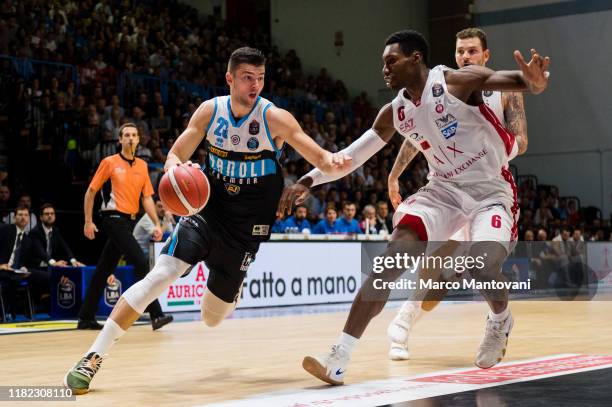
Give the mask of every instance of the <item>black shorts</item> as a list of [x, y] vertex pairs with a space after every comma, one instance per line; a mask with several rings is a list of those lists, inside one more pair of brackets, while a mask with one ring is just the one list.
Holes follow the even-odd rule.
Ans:
[[175, 257], [193, 266], [199, 262], [204, 261], [209, 270], [207, 285], [208, 289], [216, 296], [226, 302], [231, 303], [236, 300], [250, 263], [255, 259], [257, 248], [248, 248], [230, 237], [221, 226], [214, 227], [198, 215], [182, 218], [170, 238], [165, 245], [161, 253]]

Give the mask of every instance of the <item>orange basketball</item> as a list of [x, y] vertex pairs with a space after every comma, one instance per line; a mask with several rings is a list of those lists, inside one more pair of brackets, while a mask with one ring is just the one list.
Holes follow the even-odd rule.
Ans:
[[189, 216], [197, 213], [204, 208], [208, 201], [210, 194], [210, 186], [207, 178], [200, 168], [187, 165], [178, 165], [170, 168], [163, 176], [160, 182], [158, 191], [161, 200], [171, 213], [181, 216]]

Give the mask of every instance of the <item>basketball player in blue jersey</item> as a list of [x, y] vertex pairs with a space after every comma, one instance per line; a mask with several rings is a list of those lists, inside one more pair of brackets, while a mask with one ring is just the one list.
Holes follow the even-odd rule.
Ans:
[[[408, 346], [409, 332], [420, 317], [437, 306], [448, 290], [432, 290], [426, 294], [420, 293], [415, 295], [419, 300], [407, 300], [400, 308], [397, 315], [390, 323], [387, 331], [390, 342], [389, 359], [394, 360], [407, 360], [410, 356]], [[517, 155], [526, 153], [528, 142], [527, 125], [522, 92], [505, 92], [483, 91], [483, 100], [501, 122], [516, 137]], [[487, 37], [485, 32], [479, 28], [472, 27], [461, 30], [456, 35], [455, 60], [459, 68], [470, 65], [476, 65], [485, 66], [490, 57], [490, 50], [487, 45]], [[401, 204], [402, 200], [399, 191], [399, 177], [419, 151], [407, 140], [404, 141], [388, 178], [388, 189], [389, 197], [395, 209]], [[460, 242], [470, 240], [469, 228], [466, 226], [454, 234], [445, 245], [436, 251], [433, 255], [445, 256], [458, 255], [457, 250], [460, 246]], [[421, 279], [430, 279], [437, 280], [441, 277], [439, 270], [421, 270]], [[464, 251], [467, 246], [462, 246]]]
[[206, 207], [196, 215], [182, 218], [164, 248], [155, 266], [145, 278], [128, 289], [121, 297], [94, 343], [76, 365], [65, 375], [64, 383], [76, 394], [86, 393], [93, 378], [110, 348], [138, 318], [149, 304], [177, 279], [188, 272], [198, 262], [205, 261], [210, 273], [201, 308], [202, 319], [208, 327], [215, 327], [236, 308], [245, 275], [258, 250], [260, 243], [269, 239], [271, 226], [275, 220], [278, 202], [282, 192], [283, 182], [279, 159], [284, 143], [288, 143], [306, 160], [330, 175], [348, 170], [351, 158], [343, 153], [333, 154], [320, 148], [302, 129], [294, 117], [288, 112], [275, 106], [260, 95], [264, 85], [265, 58], [259, 50], [245, 47], [234, 51], [229, 60], [226, 79], [231, 95], [213, 98], [201, 104], [191, 118], [187, 128], [176, 141], [168, 154], [165, 170], [175, 165], [197, 165], [188, 161], [203, 140], [207, 151], [207, 161], [203, 166], [211, 185], [210, 199]]
[[[481, 284], [499, 279], [501, 265], [508, 253], [509, 242], [516, 238], [516, 188], [507, 167], [508, 159], [517, 148], [514, 136], [507, 132], [482, 99], [482, 91], [529, 91], [535, 94], [543, 92], [548, 84], [550, 59], [531, 50], [531, 61], [526, 62], [518, 50], [513, 53], [521, 71], [494, 71], [482, 66], [470, 65], [455, 71], [441, 65], [430, 69], [426, 65], [428, 46], [422, 35], [414, 30], [404, 30], [392, 34], [386, 41], [383, 56], [383, 75], [389, 87], [398, 92], [397, 97], [381, 109], [371, 129], [344, 150], [352, 159], [351, 170], [329, 178], [315, 169], [284, 191], [279, 211], [288, 211], [295, 200], [302, 201], [310, 187], [337, 179], [356, 169], [387, 144], [397, 131], [426, 157], [430, 171], [428, 185], [401, 203], [394, 217], [394, 228], [388, 248], [380, 257], [385, 261], [384, 270], [374, 271], [363, 283], [353, 303], [341, 336], [329, 353], [319, 357], [305, 356], [302, 365], [310, 374], [330, 384], [341, 385], [353, 350], [370, 321], [383, 309], [391, 290], [390, 283], [399, 278], [409, 266], [395, 260], [405, 256], [420, 257], [427, 252], [427, 241], [446, 241], [463, 226], [469, 225], [473, 241], [479, 242], [471, 247], [470, 255], [480, 261], [478, 269], [470, 268], [471, 275]], [[486, 336], [475, 359], [479, 367], [492, 367], [504, 354], [512, 322], [508, 306], [507, 290], [481, 290], [491, 309], [487, 323]]]

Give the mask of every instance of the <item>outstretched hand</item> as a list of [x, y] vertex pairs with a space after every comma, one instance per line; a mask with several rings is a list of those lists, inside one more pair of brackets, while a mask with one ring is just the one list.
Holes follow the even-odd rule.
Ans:
[[537, 94], [545, 90], [548, 84], [550, 73], [548, 70], [550, 63], [550, 58], [547, 56], [543, 57], [537, 53], [536, 49], [531, 49], [531, 60], [527, 63], [519, 50], [514, 50], [514, 56], [517, 63], [523, 74], [524, 79], [526, 80], [532, 93]]
[[277, 216], [283, 216], [285, 213], [290, 214], [292, 211], [293, 205], [299, 205], [305, 201], [309, 194], [309, 188], [302, 184], [296, 183], [284, 189], [281, 197], [279, 203], [277, 211]]

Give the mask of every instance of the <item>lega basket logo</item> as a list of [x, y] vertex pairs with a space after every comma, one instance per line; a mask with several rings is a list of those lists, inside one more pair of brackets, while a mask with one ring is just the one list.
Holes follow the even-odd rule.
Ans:
[[253, 135], [257, 135], [259, 133], [260, 129], [260, 125], [258, 121], [254, 120], [252, 120], [249, 125], [249, 134]]
[[487, 91], [483, 91], [483, 96], [485, 97], [489, 97], [493, 95], [493, 91], [489, 90], [485, 90]]
[[73, 307], [75, 304], [75, 296], [76, 298], [75, 289], [75, 285], [67, 276], [62, 276], [57, 286], [57, 302], [60, 307], [66, 309]]
[[114, 283], [105, 287], [104, 296], [104, 301], [106, 305], [110, 307], [114, 307], [121, 295], [121, 290], [122, 284], [119, 279], [115, 278]]

